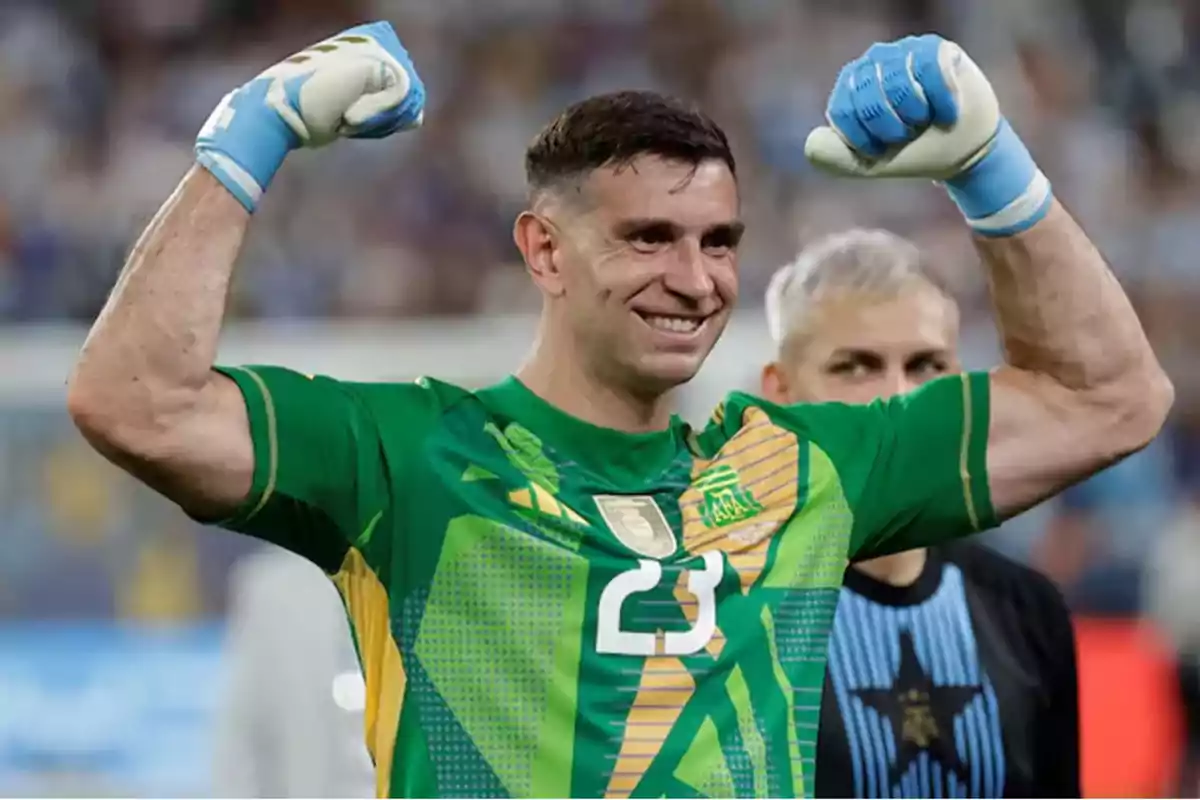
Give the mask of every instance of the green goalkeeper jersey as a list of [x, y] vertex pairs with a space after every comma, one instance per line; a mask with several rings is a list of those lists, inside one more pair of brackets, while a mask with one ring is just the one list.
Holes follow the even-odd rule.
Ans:
[[366, 735], [381, 795], [493, 797], [799, 797], [811, 793], [827, 641], [847, 559], [929, 545], [994, 524], [985, 473], [989, 381], [983, 373], [943, 378], [906, 397], [868, 405], [778, 406], [734, 392], [701, 431], [676, 420], [662, 433], [628, 434], [589, 425], [543, 402], [514, 378], [476, 393], [433, 380], [409, 384], [351, 384], [272, 367], [222, 369], [240, 386], [249, 411], [256, 461], [252, 494], [225, 526], [284, 545], [325, 569], [341, 592], [352, 624], [367, 686]]

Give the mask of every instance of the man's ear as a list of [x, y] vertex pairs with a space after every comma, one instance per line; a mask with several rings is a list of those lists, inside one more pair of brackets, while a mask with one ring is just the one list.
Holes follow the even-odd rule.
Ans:
[[531, 210], [526, 210], [519, 215], [514, 224], [513, 234], [515, 243], [535, 284], [544, 292], [551, 296], [560, 296], [564, 289], [559, 263], [560, 253], [560, 243], [557, 229], [552, 222]]
[[789, 388], [787, 376], [781, 366], [776, 362], [771, 362], [762, 368], [760, 394], [765, 399], [776, 404], [789, 404]]

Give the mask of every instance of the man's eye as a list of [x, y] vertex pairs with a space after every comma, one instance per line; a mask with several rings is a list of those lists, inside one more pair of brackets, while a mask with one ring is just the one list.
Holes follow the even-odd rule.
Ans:
[[672, 239], [671, 232], [664, 227], [655, 226], [634, 231], [627, 237], [630, 242], [636, 245], [647, 246], [657, 246], [669, 243]]
[[945, 373], [949, 366], [942, 360], [934, 358], [927, 358], [918, 360], [908, 366], [909, 372], [924, 376], [933, 375], [939, 375]]
[[833, 374], [849, 377], [861, 377], [866, 375], [869, 371], [868, 365], [858, 360], [834, 363], [829, 370]]
[[703, 237], [701, 244], [705, 252], [711, 255], [721, 256], [727, 254], [736, 248], [738, 243], [738, 237], [731, 231], [723, 231], [725, 230], [711, 233]]

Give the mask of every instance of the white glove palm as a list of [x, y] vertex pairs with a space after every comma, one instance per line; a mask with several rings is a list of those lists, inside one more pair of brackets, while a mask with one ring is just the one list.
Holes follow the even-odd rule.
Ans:
[[[406, 66], [373, 37], [341, 33], [269, 68], [258, 77], [271, 80], [266, 97], [267, 102], [297, 135], [305, 147], [320, 147], [338, 138], [359, 136], [368, 122], [400, 106], [412, 91], [414, 74], [410, 78], [411, 62]], [[415, 116], [409, 116], [404, 127], [415, 127], [422, 121], [422, 112], [419, 107]]]

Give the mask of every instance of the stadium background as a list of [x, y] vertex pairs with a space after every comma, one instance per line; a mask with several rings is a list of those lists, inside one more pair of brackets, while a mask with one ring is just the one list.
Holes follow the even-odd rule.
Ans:
[[389, 18], [414, 56], [431, 95], [424, 131], [383, 143], [351, 143], [290, 159], [262, 208], [239, 272], [224, 359], [281, 363], [345, 377], [408, 378], [427, 372], [473, 384], [495, 380], [522, 356], [537, 305], [509, 241], [510, 221], [522, 202], [521, 151], [530, 137], [561, 105], [592, 92], [628, 86], [664, 89], [699, 101], [730, 131], [740, 160], [750, 234], [743, 258], [743, 311], [700, 380], [682, 399], [695, 422], [726, 388], [752, 388], [768, 343], [757, 302], [772, 270], [809, 237], [850, 223], [885, 225], [925, 244], [955, 283], [965, 310], [964, 345], [969, 366], [986, 366], [998, 358], [983, 285], [957, 214], [931, 187], [907, 184], [866, 187], [819, 177], [804, 162], [799, 143], [816, 122], [838, 67], [873, 40], [933, 29], [960, 41], [990, 75], [1010, 116], [1064, 198], [1105, 250], [1137, 303], [1178, 387], [1178, 407], [1169, 432], [1144, 453], [1010, 524], [991, 541], [1058, 579], [1079, 615], [1087, 786], [1090, 794], [1169, 795], [1187, 749], [1176, 663], [1190, 677], [1200, 638], [1200, 477], [1200, 182], [1200, 3], [1180, 0], [516, 0], [5, 0], [0, 5], [0, 430], [0, 795], [206, 795], [212, 786], [213, 710], [222, 682], [229, 569], [257, 546], [221, 531], [202, 531], [90, 453], [62, 410], [63, 377], [135, 234], [190, 163], [192, 136], [224, 92], [283, 55], [364, 18]]

